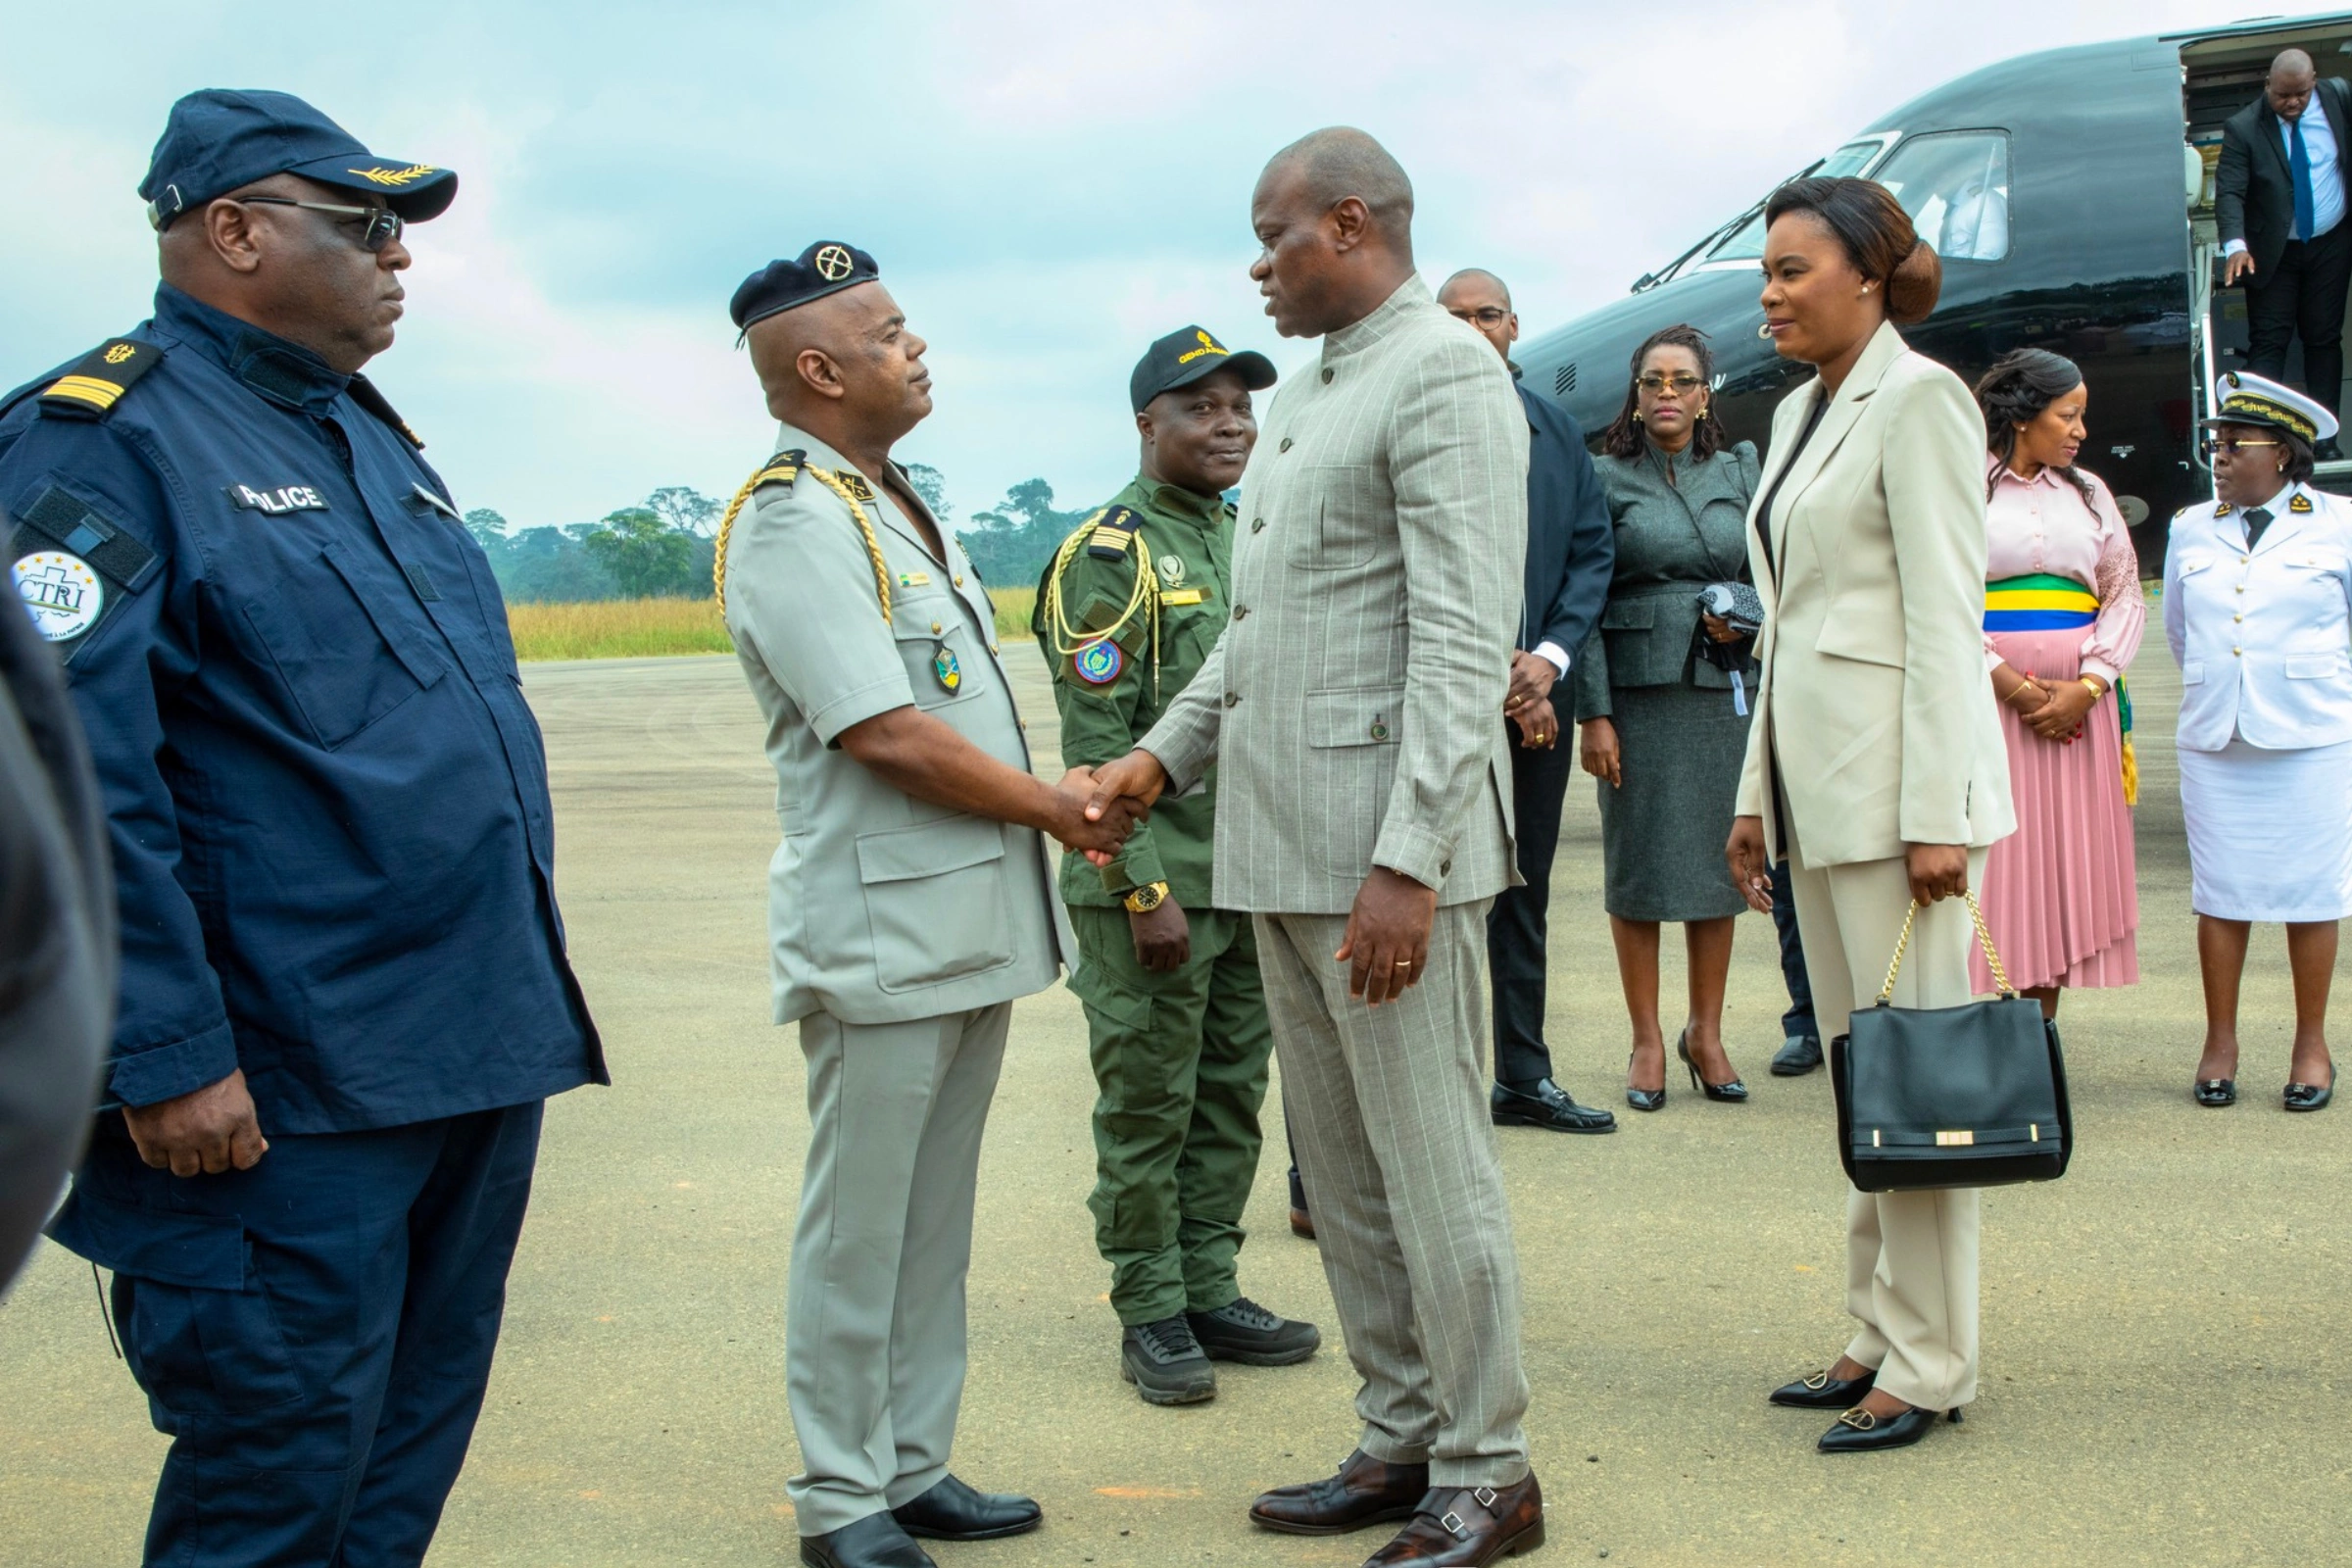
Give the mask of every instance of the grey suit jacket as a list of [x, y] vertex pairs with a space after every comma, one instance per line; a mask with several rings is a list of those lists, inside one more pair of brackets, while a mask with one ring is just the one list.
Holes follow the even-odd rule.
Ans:
[[1500, 714], [1520, 612], [1527, 528], [1528, 422], [1503, 361], [1473, 331], [1439, 309], [1417, 274], [1365, 318], [1325, 337], [1317, 365], [1286, 381], [1271, 402], [1244, 481], [1233, 565], [1233, 621], [1208, 662], [1140, 745], [1162, 762], [1176, 790], [1192, 786], [1212, 757], [1220, 760], [1213, 880], [1217, 906], [1264, 912], [1346, 913], [1374, 864], [1434, 886], [1446, 906], [1488, 898], [1518, 881], [1511, 834], [1508, 750]]

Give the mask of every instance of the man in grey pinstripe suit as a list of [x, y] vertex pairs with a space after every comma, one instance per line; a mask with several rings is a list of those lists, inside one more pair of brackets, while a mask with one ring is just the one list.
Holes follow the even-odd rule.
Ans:
[[1218, 761], [1213, 881], [1218, 906], [1252, 911], [1302, 1175], [1313, 1200], [1326, 1272], [1360, 1384], [1360, 1445], [1336, 1476], [1259, 1496], [1250, 1516], [1268, 1529], [1316, 1535], [1409, 1519], [1371, 1565], [1485, 1564], [1542, 1544], [1542, 1501], [1524, 1442], [1518, 1269], [1486, 1095], [1485, 922], [1493, 898], [1515, 878], [1501, 711], [1522, 593], [1529, 428], [1504, 365], [1475, 333], [1441, 310], [1412, 267], [1410, 184], [1393, 159], [1360, 130], [1320, 130], [1275, 156], [1256, 185], [1251, 218], [1263, 250], [1251, 269], [1281, 333], [1323, 340], [1319, 364], [1276, 392], [1244, 481], [1229, 628], [1207, 663], [1133, 754], [1100, 771], [1097, 804], [1191, 788]]

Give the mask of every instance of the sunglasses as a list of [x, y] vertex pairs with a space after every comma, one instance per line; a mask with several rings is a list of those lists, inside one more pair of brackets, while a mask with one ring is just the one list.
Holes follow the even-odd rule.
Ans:
[[1686, 395], [1697, 389], [1701, 384], [1700, 377], [1687, 373], [1668, 375], [1653, 372], [1641, 375], [1637, 382], [1641, 390], [1655, 395], [1669, 392], [1677, 396]]
[[342, 219], [367, 220], [366, 227], [359, 239], [360, 248], [370, 254], [380, 253], [387, 244], [400, 237], [405, 228], [404, 220], [390, 209], [318, 203], [266, 195], [249, 195], [230, 199], [246, 204], [261, 204], [284, 206], [332, 215]]
[[2275, 439], [2222, 438], [2207, 437], [2200, 443], [2203, 454], [2209, 460], [2219, 454], [2227, 454], [2234, 458], [2248, 449], [2254, 448], [2282, 446], [2282, 442]]

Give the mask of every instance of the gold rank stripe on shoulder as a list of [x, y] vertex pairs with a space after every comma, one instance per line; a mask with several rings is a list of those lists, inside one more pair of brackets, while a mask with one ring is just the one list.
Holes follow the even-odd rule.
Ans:
[[1088, 535], [1087, 552], [1091, 557], [1107, 560], [1121, 559], [1126, 555], [1135, 535], [1135, 529], [1130, 525], [1135, 514], [1130, 509], [1122, 506], [1104, 509], [1094, 522]]
[[2315, 510], [2314, 505], [2308, 495], [2297, 493], [2290, 502], [2288, 510], [2293, 514], [2310, 514]]
[[152, 344], [120, 338], [108, 340], [40, 393], [40, 408], [46, 416], [90, 419], [103, 417], [163, 356], [161, 349]]

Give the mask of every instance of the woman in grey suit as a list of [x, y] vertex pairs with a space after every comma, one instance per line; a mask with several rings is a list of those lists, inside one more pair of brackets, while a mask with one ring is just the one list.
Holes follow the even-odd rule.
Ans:
[[[1870, 1004], [1907, 925], [1912, 934], [1891, 1001], [1905, 1007], [1942, 1008], [1970, 1002], [1971, 911], [1957, 900], [1981, 879], [1987, 846], [2014, 829], [2006, 754], [1983, 651], [1981, 623], [1986, 552], [1982, 420], [1969, 389], [1946, 368], [1908, 350], [1893, 323], [1923, 320], [1939, 293], [1940, 264], [1887, 189], [1862, 179], [1805, 178], [1786, 184], [1767, 202], [1763, 329], [1783, 355], [1819, 370], [1778, 408], [1762, 493], [1750, 516], [1751, 564], [1767, 611], [1756, 710], [1727, 856], [1736, 884], [1760, 910], [1776, 896], [1793, 897], [1824, 1034], [1841, 1034], [1848, 1011]], [[1975, 1396], [1978, 1374], [1978, 1192], [1953, 1189], [1849, 1195], [1846, 1307], [1861, 1325], [1834, 1367], [1775, 1391], [1775, 1404], [1844, 1411], [1818, 1444], [1826, 1451], [1867, 1451], [1911, 1444]], [[1790, 861], [1789, 888], [1772, 888], [1772, 858]]]
[[1747, 577], [1743, 521], [1756, 486], [1757, 459], [1752, 444], [1731, 445], [1712, 408], [1712, 361], [1703, 332], [1682, 323], [1655, 332], [1636, 350], [1624, 408], [1605, 433], [1595, 468], [1608, 499], [1617, 554], [1608, 602], [1573, 666], [1583, 766], [1598, 780], [1608, 913], [1633, 1034], [1626, 1099], [1636, 1110], [1656, 1111], [1666, 1102], [1666, 1056], [1659, 1011], [1660, 923], [1682, 921], [1688, 954], [1689, 1014], [1677, 1048], [1694, 1088], [1714, 1101], [1740, 1102], [1748, 1095], [1722, 1047], [1721, 1022], [1737, 914], [1745, 906], [1719, 855], [1745, 753], [1753, 676], [1743, 636], [1700, 609], [1699, 594], [1710, 585]]

